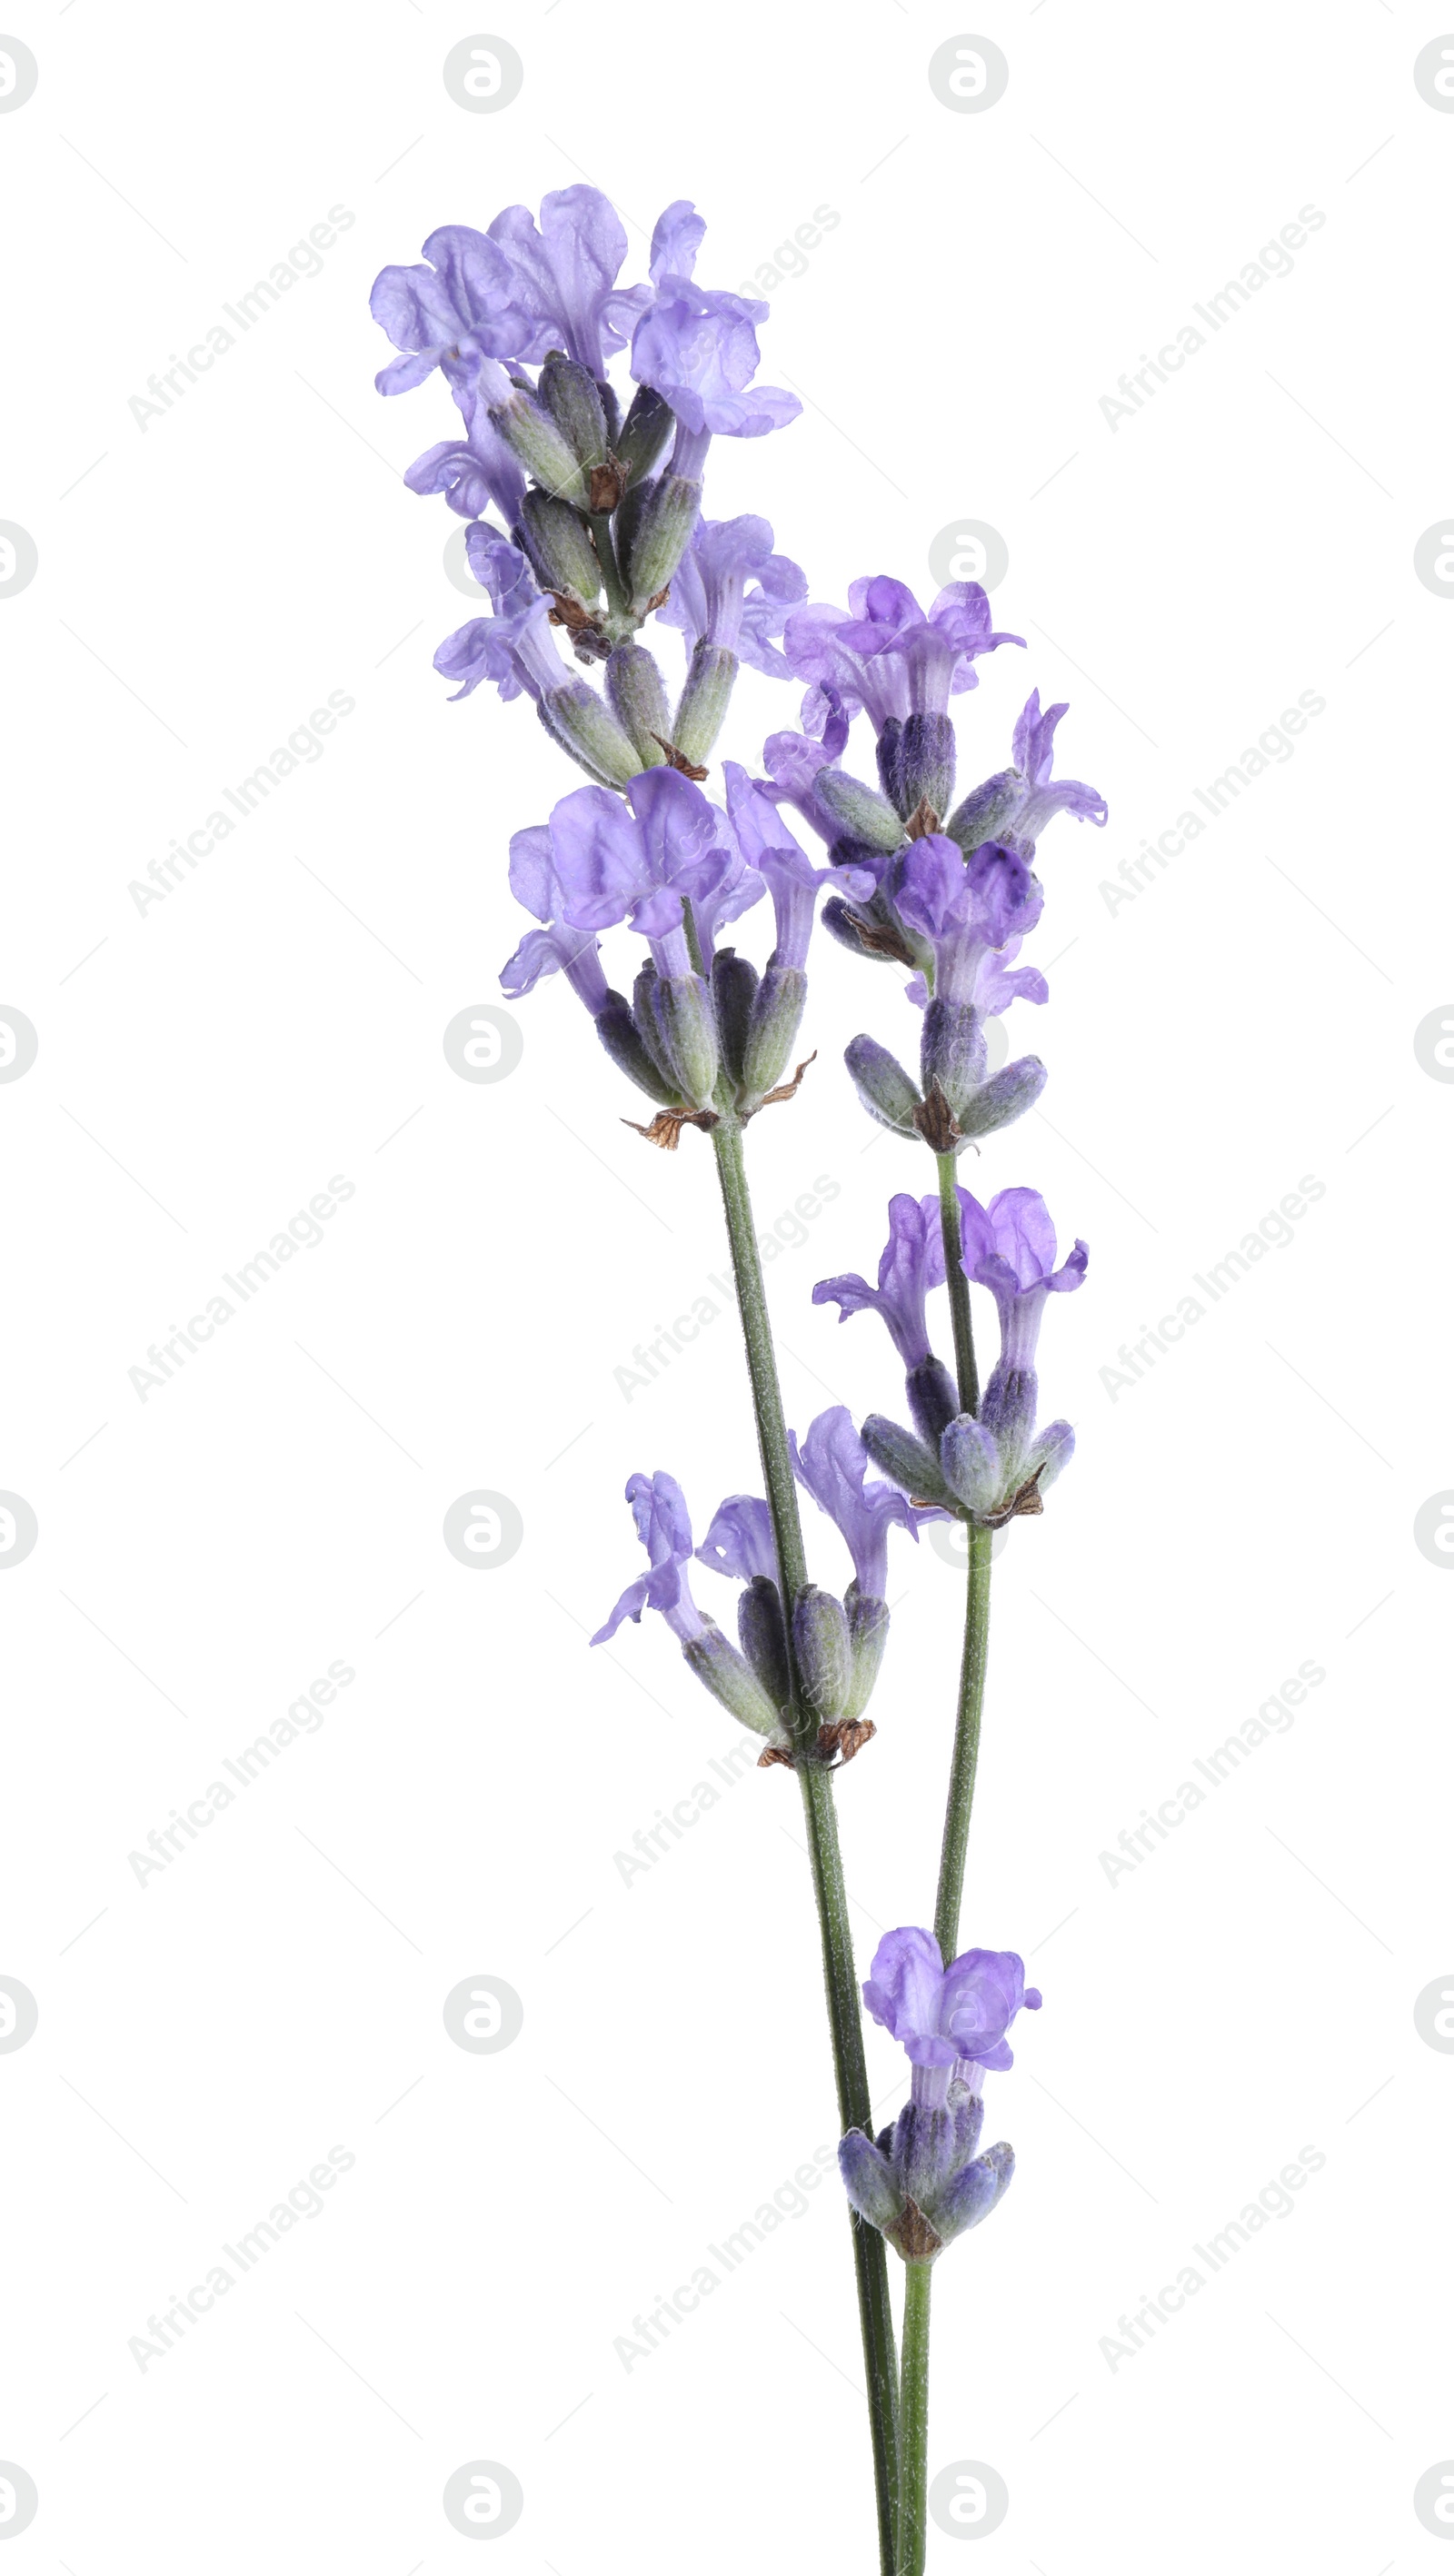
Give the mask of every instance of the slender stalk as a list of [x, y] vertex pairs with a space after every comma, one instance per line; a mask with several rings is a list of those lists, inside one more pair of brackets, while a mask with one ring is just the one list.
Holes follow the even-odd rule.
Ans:
[[[946, 1964], [955, 1954], [978, 1753], [987, 1658], [992, 1533], [969, 1527], [966, 1609], [955, 1733], [945, 1817], [934, 1929]], [[953, 1153], [937, 1156], [942, 1234], [953, 1331], [959, 1398], [963, 1411], [978, 1412], [979, 1390], [967, 1277], [962, 1266], [960, 1213], [956, 1191], [955, 1160]]]
[[623, 631], [629, 633], [637, 622], [631, 618], [629, 601], [617, 558], [612, 532], [610, 513], [591, 515], [589, 522], [592, 538], [601, 570], [608, 608], [615, 619], [626, 621]]
[[979, 1747], [988, 1643], [992, 1531], [973, 1527], [968, 1529], [968, 1558], [966, 1611], [955, 1732], [942, 1842], [934, 1927], [943, 1960], [947, 1963], [957, 1955], [958, 1928]]
[[[712, 1130], [785, 1609], [806, 1580], [806, 1563], [785, 1421], [744, 1161], [741, 1124], [729, 1111]], [[819, 1923], [840, 2119], [844, 2129], [872, 2125], [860, 2006], [840, 1854], [831, 1774], [807, 1751], [817, 1733], [790, 1662], [793, 1690], [790, 1724], [803, 1752], [797, 1767]], [[893, 2576], [898, 2467], [895, 2351], [884, 2240], [852, 2213], [853, 2250], [867, 2376], [882, 2576]]]
[[922, 2576], [925, 2568], [929, 2349], [932, 2267], [929, 2261], [906, 2263], [900, 2422], [902, 2443], [896, 2576]]
[[956, 1161], [952, 1152], [937, 1156], [942, 1235], [953, 1331], [959, 1397], [962, 1411], [978, 1413], [979, 1396], [968, 1283], [962, 1264], [960, 1212], [956, 1192]]

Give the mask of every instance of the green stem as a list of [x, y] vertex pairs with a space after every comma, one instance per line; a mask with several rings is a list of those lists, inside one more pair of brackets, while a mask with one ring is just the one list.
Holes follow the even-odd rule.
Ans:
[[968, 1559], [966, 1610], [955, 1733], [942, 1842], [934, 1928], [945, 1963], [956, 1957], [960, 1910], [979, 1747], [987, 1659], [992, 1531], [971, 1526], [967, 1531]]
[[957, 1196], [955, 1157], [952, 1152], [937, 1156], [943, 1246], [950, 1303], [959, 1397], [962, 1410], [973, 1414], [978, 1412], [979, 1390], [973, 1340], [968, 1281], [962, 1265], [960, 1213]]
[[[967, 1529], [968, 1565], [966, 1610], [954, 1744], [942, 1842], [934, 1927], [945, 1963], [955, 1956], [979, 1744], [987, 1655], [992, 1533], [971, 1527]], [[968, 1285], [961, 1258], [961, 1228], [953, 1153], [937, 1156], [943, 1248], [950, 1299], [959, 1398], [962, 1410], [977, 1413], [979, 1393]]]
[[625, 632], [631, 631], [637, 622], [631, 615], [630, 604], [620, 570], [613, 539], [610, 513], [590, 515], [589, 525], [601, 571], [609, 611], [615, 621], [627, 620]]
[[[785, 1613], [806, 1580], [806, 1563], [784, 1414], [744, 1162], [741, 1123], [727, 1112], [712, 1130], [767, 1494], [774, 1531]], [[841, 1863], [831, 1774], [811, 1754], [817, 1728], [801, 1700], [789, 1644], [792, 1702], [788, 1720], [801, 1752], [797, 1767], [820, 1932], [841, 2127], [871, 2129], [871, 2106], [863, 2044], [861, 2012]], [[884, 2240], [854, 2214], [850, 2218], [867, 2377], [882, 2575], [893, 2576], [894, 2529], [898, 2480], [895, 2352]]]
[[928, 2261], [906, 2263], [900, 2419], [902, 2442], [898, 2541], [895, 2576], [922, 2576], [925, 2568], [929, 2349], [932, 2266]]

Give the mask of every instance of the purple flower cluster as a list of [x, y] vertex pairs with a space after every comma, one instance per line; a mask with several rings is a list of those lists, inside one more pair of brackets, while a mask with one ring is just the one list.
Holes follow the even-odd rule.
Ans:
[[948, 2242], [983, 2220], [1001, 2199], [1014, 2173], [1014, 2153], [1003, 2143], [977, 2155], [984, 2114], [982, 2091], [985, 2072], [1007, 2070], [1014, 2061], [1006, 2036], [1020, 2009], [1039, 2010], [1042, 1995], [1026, 1985], [1019, 1955], [972, 1948], [945, 1967], [935, 1935], [918, 1927], [900, 1927], [880, 1941], [862, 1995], [871, 2014], [904, 2048], [912, 2069], [910, 2101], [876, 2140], [860, 2129], [850, 2130], [839, 2145], [839, 2165], [848, 2196], [862, 2217], [881, 2231], [908, 2260], [933, 2260]]
[[880, 1314], [904, 1368], [913, 1431], [879, 1413], [868, 1416], [861, 1433], [870, 1458], [916, 1505], [935, 1505], [980, 1527], [997, 1528], [1016, 1515], [1038, 1513], [1045, 1492], [1074, 1454], [1074, 1432], [1063, 1419], [1038, 1427], [1037, 1344], [1046, 1299], [1081, 1286], [1089, 1255], [1082, 1240], [1057, 1267], [1055, 1231], [1042, 1197], [1027, 1188], [1008, 1188], [983, 1205], [962, 1187], [957, 1193], [960, 1216], [960, 1260], [966, 1279], [990, 1291], [999, 1319], [1000, 1350], [976, 1414], [961, 1411], [953, 1378], [931, 1347], [926, 1297], [946, 1279], [939, 1199], [896, 1196], [889, 1204], [889, 1240], [881, 1256], [876, 1289], [855, 1273], [817, 1283], [813, 1302], [838, 1304], [841, 1320], [864, 1310]]
[[[810, 1582], [785, 1609], [772, 1516], [763, 1497], [739, 1493], [723, 1500], [695, 1551], [687, 1506], [678, 1484], [667, 1474], [632, 1477], [626, 1489], [649, 1568], [627, 1587], [592, 1643], [606, 1642], [625, 1618], [639, 1620], [644, 1607], [660, 1611], [701, 1681], [740, 1719], [784, 1749], [791, 1741], [783, 1726], [796, 1681], [813, 1716], [830, 1729], [857, 1726], [874, 1688], [887, 1637], [887, 1541], [890, 1528], [905, 1528], [917, 1539], [916, 1518], [895, 1486], [869, 1476], [870, 1456], [841, 1405], [816, 1417], [801, 1444], [789, 1434], [792, 1462], [799, 1482], [836, 1526], [854, 1560], [854, 1576], [841, 1600]], [[694, 1553], [701, 1563], [744, 1586], [738, 1612], [740, 1655], [692, 1600], [687, 1569]]]

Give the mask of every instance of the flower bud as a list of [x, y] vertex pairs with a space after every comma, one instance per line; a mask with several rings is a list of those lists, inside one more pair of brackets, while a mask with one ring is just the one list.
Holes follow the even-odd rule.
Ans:
[[786, 1633], [777, 1587], [769, 1578], [758, 1574], [746, 1584], [738, 1605], [738, 1631], [742, 1649], [775, 1710], [787, 1709], [791, 1694]]
[[936, 1454], [941, 1434], [960, 1411], [957, 1389], [944, 1363], [932, 1354], [906, 1375], [906, 1390], [911, 1416], [921, 1438]]
[[756, 967], [730, 947], [715, 951], [712, 967], [712, 993], [722, 1059], [735, 1088], [741, 1086], [753, 1004], [759, 981]]
[[661, 457], [675, 430], [675, 418], [668, 405], [652, 388], [639, 387], [613, 445], [619, 461], [629, 470], [631, 487], [644, 483]]
[[596, 1016], [595, 1025], [604, 1048], [613, 1061], [649, 1098], [664, 1106], [676, 1106], [677, 1096], [648, 1054], [624, 996], [613, 990], [608, 993], [606, 1005]]
[[542, 589], [569, 596], [587, 607], [600, 598], [601, 568], [583, 521], [570, 504], [536, 488], [526, 491], [514, 537], [527, 557]]
[[801, 1022], [807, 993], [807, 978], [803, 969], [769, 964], [763, 974], [752, 1001], [743, 1059], [742, 1086], [748, 1104], [756, 1104], [779, 1083], [787, 1067]]
[[981, 1015], [971, 1004], [933, 997], [925, 1008], [921, 1040], [921, 1081], [926, 1096], [937, 1081], [957, 1122], [963, 1127], [966, 1110], [983, 1080], [988, 1057]]
[[669, 738], [668, 712], [663, 679], [653, 655], [640, 645], [627, 641], [617, 646], [607, 661], [605, 677], [608, 700], [619, 723], [630, 738], [644, 768], [664, 764], [666, 756], [661, 743]]
[[747, 1661], [712, 1621], [705, 1619], [702, 1633], [683, 1644], [684, 1659], [705, 1687], [740, 1722], [759, 1735], [770, 1736], [778, 1730], [779, 1715]]
[[874, 957], [884, 964], [891, 962], [887, 949], [866, 947], [855, 923], [855, 913], [843, 898], [835, 896], [828, 899], [823, 905], [820, 916], [823, 926], [830, 936], [859, 958]]
[[885, 792], [906, 823], [924, 802], [937, 822], [948, 810], [954, 790], [956, 746], [953, 722], [946, 713], [919, 712], [902, 719], [890, 718], [879, 735], [877, 749], [879, 773]]
[[541, 697], [537, 711], [546, 729], [598, 785], [623, 787], [640, 771], [641, 763], [631, 741], [600, 697], [582, 680], [572, 679]]
[[495, 369], [507, 388], [501, 400], [489, 408], [489, 419], [527, 472], [548, 492], [584, 510], [588, 499], [588, 482], [565, 435], [550, 413], [527, 390], [504, 378], [504, 369]]
[[682, 757], [695, 764], [705, 763], [722, 728], [739, 668], [737, 657], [729, 648], [702, 639], [697, 641], [676, 713], [671, 739]]
[[668, 588], [694, 531], [701, 500], [701, 484], [668, 473], [648, 488], [631, 533], [627, 567], [633, 613], [639, 617], [645, 615], [652, 601]]
[[605, 463], [609, 452], [607, 425], [600, 391], [588, 368], [557, 352], [548, 356], [538, 372], [538, 396], [559, 427], [579, 464], [587, 469]]
[[876, 854], [890, 855], [901, 847], [905, 838], [901, 820], [885, 797], [871, 787], [833, 767], [827, 765], [814, 776], [813, 786], [818, 800], [852, 836]]
[[861, 1426], [860, 1435], [874, 1463], [912, 1499], [952, 1506], [954, 1500], [942, 1472], [937, 1454], [911, 1432], [882, 1415], [870, 1415]]
[[939, 1448], [943, 1474], [956, 1499], [971, 1516], [990, 1511], [1001, 1498], [1002, 1469], [999, 1448], [993, 1433], [979, 1418], [961, 1413], [945, 1428]]
[[702, 977], [692, 974], [681, 976], [657, 976], [649, 988], [648, 1005], [656, 1040], [654, 1052], [678, 1085], [679, 1096], [698, 1109], [711, 1107], [718, 1063], [717, 1039], [708, 986]]
[[826, 1722], [842, 1716], [849, 1695], [850, 1677], [850, 1648], [848, 1622], [842, 1604], [823, 1588], [808, 1583], [799, 1591], [794, 1604], [792, 1622], [793, 1646], [806, 1703], [816, 1717]]
[[875, 1120], [903, 1136], [918, 1137], [912, 1113], [923, 1097], [908, 1074], [888, 1050], [865, 1033], [853, 1038], [845, 1052], [845, 1062], [862, 1105]]
[[632, 1022], [644, 1050], [668, 1089], [671, 1102], [675, 1105], [681, 1098], [670, 1067], [663, 1054], [653, 1004], [654, 989], [658, 978], [654, 961], [648, 956], [642, 964], [633, 983]]
[[1024, 784], [1017, 771], [1005, 770], [970, 791], [941, 827], [967, 854], [985, 842], [998, 840], [1020, 806]]
[[851, 1583], [845, 1597], [850, 1651], [850, 1674], [848, 1695], [842, 1714], [851, 1721], [861, 1715], [871, 1696], [882, 1661], [887, 1638], [890, 1614], [887, 1603], [871, 1593], [861, 1593], [856, 1582]]
[[1040, 1096], [1048, 1079], [1047, 1069], [1040, 1059], [1030, 1056], [1006, 1066], [979, 1087], [958, 1120], [964, 1138], [976, 1138], [1002, 1128], [1024, 1114]]

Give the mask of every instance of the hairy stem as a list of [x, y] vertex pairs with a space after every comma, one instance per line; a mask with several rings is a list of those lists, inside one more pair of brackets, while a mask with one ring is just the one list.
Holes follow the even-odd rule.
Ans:
[[902, 2445], [896, 2576], [922, 2576], [925, 2568], [929, 2349], [932, 2264], [917, 2261], [906, 2264], [900, 2421]]
[[966, 1608], [955, 1733], [944, 1822], [934, 1928], [945, 1964], [956, 1956], [960, 1910], [979, 1748], [988, 1641], [992, 1531], [971, 1526], [967, 1531], [968, 1551]]
[[963, 1412], [978, 1413], [979, 1396], [968, 1283], [962, 1264], [960, 1214], [957, 1193], [955, 1157], [952, 1152], [937, 1156], [942, 1235], [952, 1323], [959, 1399]]
[[[806, 1562], [781, 1395], [743, 1155], [741, 1123], [730, 1113], [722, 1116], [712, 1132], [748, 1365], [761, 1459], [774, 1531], [785, 1613], [806, 1580]], [[818, 1918], [841, 2125], [870, 2129], [871, 2115], [859, 1997], [839, 1848], [832, 1776], [811, 1754], [817, 1726], [803, 1703], [789, 1649], [793, 1696], [788, 1722], [801, 1749], [797, 1768]], [[896, 2362], [884, 2240], [851, 2213], [854, 2259], [867, 2376], [882, 2576], [893, 2576], [897, 2482]]]

